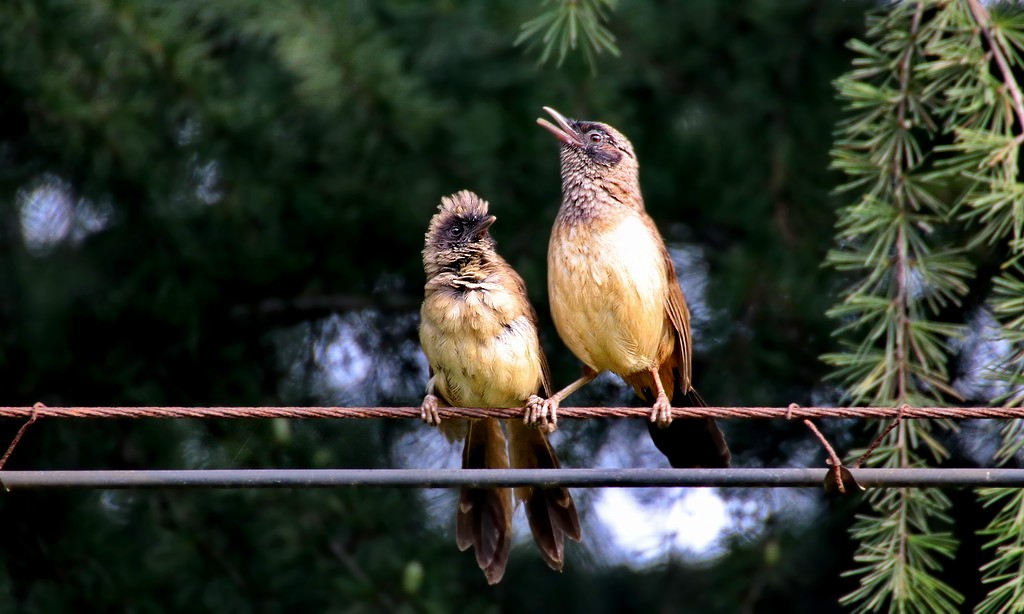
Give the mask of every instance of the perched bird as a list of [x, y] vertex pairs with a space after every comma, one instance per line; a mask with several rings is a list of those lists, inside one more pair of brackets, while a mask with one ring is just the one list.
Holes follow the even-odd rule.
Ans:
[[542, 118], [537, 121], [561, 142], [562, 201], [548, 245], [548, 287], [552, 318], [563, 341], [585, 365], [583, 376], [542, 403], [531, 406], [531, 419], [556, 419], [558, 403], [607, 369], [622, 377], [645, 402], [653, 406], [648, 427], [653, 440], [674, 467], [727, 467], [731, 456], [722, 434], [713, 418], [672, 421], [671, 402], [704, 406], [691, 381], [691, 337], [689, 312], [670, 257], [660, 234], [645, 209], [639, 183], [638, 162], [630, 141], [608, 124], [567, 119], [551, 108], [544, 107], [556, 124]]
[[[495, 250], [495, 242], [488, 230], [496, 218], [488, 213], [488, 203], [467, 190], [443, 198], [426, 234], [423, 258], [427, 280], [421, 312], [420, 341], [430, 366], [431, 375], [420, 413], [428, 424], [439, 426], [449, 440], [465, 439], [462, 468], [509, 468], [551, 468], [560, 465], [542, 427], [517, 420], [508, 422], [508, 451], [501, 421], [491, 418], [472, 420], [457, 419], [441, 421], [437, 410], [440, 405], [459, 407], [522, 407], [544, 401], [538, 394], [551, 395], [547, 362], [539, 343], [536, 314], [528, 300], [524, 281]], [[504, 572], [511, 543], [512, 502], [510, 488], [462, 488], [456, 515], [456, 541], [462, 551], [473, 545], [478, 563], [490, 585], [499, 582]], [[516, 499], [524, 504], [534, 539], [545, 562], [553, 569], [562, 570], [565, 536], [579, 542], [581, 531], [576, 509], [568, 490], [561, 487], [516, 487]]]

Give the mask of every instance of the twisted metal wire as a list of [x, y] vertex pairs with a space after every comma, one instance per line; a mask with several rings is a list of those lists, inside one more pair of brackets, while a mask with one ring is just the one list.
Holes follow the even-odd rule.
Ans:
[[[34, 415], [38, 418], [194, 418], [199, 419], [290, 418], [301, 419], [320, 418], [343, 419], [388, 418], [420, 418], [420, 407], [117, 407], [50, 407], [37, 404], [33, 407], [0, 407], [0, 418], [28, 419]], [[1024, 408], [988, 407], [838, 407], [801, 407], [793, 405], [787, 407], [672, 407], [673, 418], [697, 418], [701, 417], [757, 419], [854, 418], [891, 419], [900, 416], [907, 419], [964, 419], [968, 418], [997, 419], [1024, 418]], [[580, 419], [603, 418], [650, 418], [650, 409], [643, 407], [562, 407], [557, 410], [559, 418]], [[443, 408], [437, 410], [442, 418], [480, 418], [489, 417], [510, 419], [523, 418], [523, 408]]]
[[[808, 419], [816, 418], [945, 419], [970, 418], [1008, 419], [1024, 417], [1024, 408], [979, 407], [961, 408], [929, 407], [800, 407], [793, 403], [787, 407], [717, 407], [673, 408], [674, 418], [713, 417], [718, 418], [803, 419], [822, 442], [833, 460], [831, 469], [786, 469], [754, 468], [723, 470], [540, 470], [464, 470], [453, 472], [430, 470], [288, 470], [0, 471], [0, 487], [4, 490], [31, 488], [183, 488], [379, 486], [449, 487], [459, 485], [555, 485], [630, 487], [643, 486], [820, 486], [824, 477], [839, 467], [836, 453]], [[1, 468], [28, 426], [39, 418], [303, 418], [421, 418], [419, 407], [48, 407], [39, 402], [31, 407], [0, 407], [0, 418], [27, 419], [0, 462]], [[872, 486], [978, 486], [983, 485], [1024, 486], [1024, 469], [853, 469], [857, 481]], [[559, 411], [560, 418], [581, 419], [617, 417], [650, 418], [649, 408], [562, 407]], [[522, 418], [523, 408], [437, 408], [441, 418]], [[840, 492], [845, 492], [841, 478], [836, 477]]]

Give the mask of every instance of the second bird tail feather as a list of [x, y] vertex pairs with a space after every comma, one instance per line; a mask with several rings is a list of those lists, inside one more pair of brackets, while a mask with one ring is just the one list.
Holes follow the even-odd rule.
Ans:
[[[500, 581], [504, 573], [511, 544], [512, 518], [511, 488], [491, 488], [487, 489], [463, 487], [460, 492], [456, 518], [456, 541], [459, 548], [464, 551], [473, 545], [478, 565], [483, 571], [489, 584], [494, 584]], [[496, 418], [469, 421], [463, 454], [463, 469], [477, 468], [504, 469], [510, 465], [501, 424]]]
[[[674, 420], [667, 428], [660, 428], [657, 424], [648, 422], [648, 428], [651, 438], [655, 445], [668, 459], [671, 466], [675, 468], [725, 468], [729, 466], [731, 455], [723, 434], [714, 418], [687, 418]], [[676, 378], [671, 402], [673, 406], [684, 407], [705, 407], [706, 403], [693, 387], [687, 392], [681, 391], [678, 384], [681, 378]]]
[[[564, 561], [564, 541], [566, 537], [578, 542], [581, 538], [581, 529], [576, 509], [568, 489], [561, 487], [517, 487], [516, 498], [523, 502], [534, 539], [543, 558], [550, 568], [561, 571]], [[554, 451], [545, 435], [535, 427], [527, 426], [516, 420], [508, 421], [512, 466], [516, 468], [533, 469], [552, 469], [560, 466]]]

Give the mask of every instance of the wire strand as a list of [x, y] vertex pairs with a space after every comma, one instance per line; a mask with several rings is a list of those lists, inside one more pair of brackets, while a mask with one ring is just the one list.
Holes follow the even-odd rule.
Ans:
[[[0, 418], [31, 418], [34, 411], [39, 418], [116, 418], [120, 419], [151, 418], [236, 419], [259, 418], [282, 418], [311, 419], [315, 418], [348, 419], [384, 418], [397, 419], [420, 418], [420, 407], [49, 407], [38, 405], [34, 407], [0, 407]], [[842, 418], [892, 419], [901, 415], [906, 419], [1005, 419], [1024, 418], [1024, 408], [988, 407], [791, 407], [672, 407], [673, 418], [795, 419]], [[559, 418], [579, 419], [632, 417], [649, 419], [651, 409], [643, 407], [560, 407]], [[437, 408], [441, 418], [481, 418], [488, 417], [512, 419], [523, 417], [523, 408], [444, 408]]]

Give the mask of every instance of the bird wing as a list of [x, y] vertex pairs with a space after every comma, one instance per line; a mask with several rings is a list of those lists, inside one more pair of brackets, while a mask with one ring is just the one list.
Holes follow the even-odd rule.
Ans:
[[513, 296], [519, 297], [522, 302], [522, 311], [526, 316], [534, 330], [537, 331], [538, 343], [538, 353], [541, 370], [541, 375], [542, 395], [546, 398], [551, 396], [552, 392], [550, 368], [544, 351], [539, 341], [539, 321], [537, 312], [529, 301], [525, 282], [517, 272], [510, 265], [507, 268], [511, 282], [516, 286], [516, 291]]
[[[541, 369], [542, 396], [547, 399], [553, 394], [550, 369], [543, 347], [538, 347], [538, 353]], [[528, 317], [533, 325], [538, 331], [538, 345], [539, 343], [539, 335], [538, 318], [537, 314], [531, 305], [529, 305]]]
[[663, 241], [660, 241], [661, 253], [664, 261], [667, 278], [666, 312], [676, 335], [676, 346], [673, 356], [675, 360], [675, 366], [682, 379], [678, 388], [685, 393], [692, 388], [691, 372], [692, 356], [692, 343], [690, 327], [690, 315], [683, 292], [676, 276], [675, 266]]
[[[677, 419], [667, 428], [660, 428], [649, 423], [649, 432], [656, 447], [666, 455], [673, 467], [689, 467], [722, 468], [729, 466], [731, 455], [723, 434], [713, 418]], [[661, 250], [668, 278], [666, 304], [666, 312], [676, 335], [676, 344], [670, 365], [662, 365], [661, 373], [662, 381], [667, 384], [666, 377], [673, 376], [672, 404], [696, 407], [707, 406], [692, 385], [692, 342], [690, 326], [690, 314], [670, 254], [662, 241]]]

